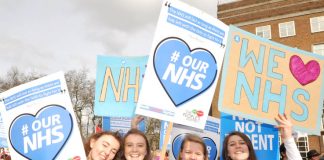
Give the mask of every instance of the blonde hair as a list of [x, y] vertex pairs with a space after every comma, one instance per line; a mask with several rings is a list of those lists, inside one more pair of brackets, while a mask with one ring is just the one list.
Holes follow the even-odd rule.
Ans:
[[187, 134], [181, 144], [180, 150], [177, 160], [181, 160], [182, 159], [181, 154], [181, 153], [183, 150], [184, 146], [186, 142], [194, 142], [199, 144], [202, 145], [203, 149], [204, 160], [208, 160], [208, 153], [206, 145], [202, 139], [202, 137], [201, 139], [198, 135], [192, 134]]

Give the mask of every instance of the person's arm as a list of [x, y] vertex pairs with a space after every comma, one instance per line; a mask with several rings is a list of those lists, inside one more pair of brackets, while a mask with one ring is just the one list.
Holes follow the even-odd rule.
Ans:
[[136, 115], [132, 118], [131, 123], [131, 128], [134, 129], [138, 129], [138, 125], [143, 119], [144, 121], [144, 117], [139, 115]]
[[292, 125], [291, 121], [287, 118], [286, 114], [282, 115], [278, 114], [278, 116], [274, 119], [280, 124], [276, 126], [279, 130], [281, 135], [281, 137], [286, 149], [286, 153], [288, 160], [302, 160], [302, 158], [292, 135]]

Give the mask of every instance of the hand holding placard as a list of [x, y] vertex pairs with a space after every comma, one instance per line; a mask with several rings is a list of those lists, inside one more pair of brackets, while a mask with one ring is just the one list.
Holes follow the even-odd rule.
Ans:
[[289, 139], [291, 136], [292, 138], [292, 125], [291, 121], [287, 118], [286, 114], [280, 115], [282, 114], [278, 114], [278, 115], [279, 116], [275, 117], [275, 120], [280, 124], [274, 127], [278, 128], [280, 131], [282, 140]]

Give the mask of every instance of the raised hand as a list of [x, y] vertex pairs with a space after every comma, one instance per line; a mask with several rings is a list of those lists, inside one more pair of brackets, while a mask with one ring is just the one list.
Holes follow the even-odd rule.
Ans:
[[282, 139], [284, 140], [289, 138], [292, 137], [292, 125], [291, 121], [287, 118], [286, 114], [282, 115], [278, 114], [278, 115], [279, 116], [275, 117], [275, 119], [279, 124], [276, 126], [275, 127], [279, 129], [281, 136]]
[[138, 115], [136, 115], [132, 118], [131, 123], [131, 128], [134, 129], [139, 129], [137, 127], [139, 123], [143, 120], [144, 120], [144, 116]]

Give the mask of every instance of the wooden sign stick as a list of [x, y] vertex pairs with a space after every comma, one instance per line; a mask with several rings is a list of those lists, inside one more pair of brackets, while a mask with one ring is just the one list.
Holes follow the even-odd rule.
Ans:
[[172, 127], [173, 129], [173, 124], [174, 123], [170, 122], [169, 121], [166, 133], [163, 144], [161, 153], [160, 160], [164, 160], [166, 149], [171, 135]]

